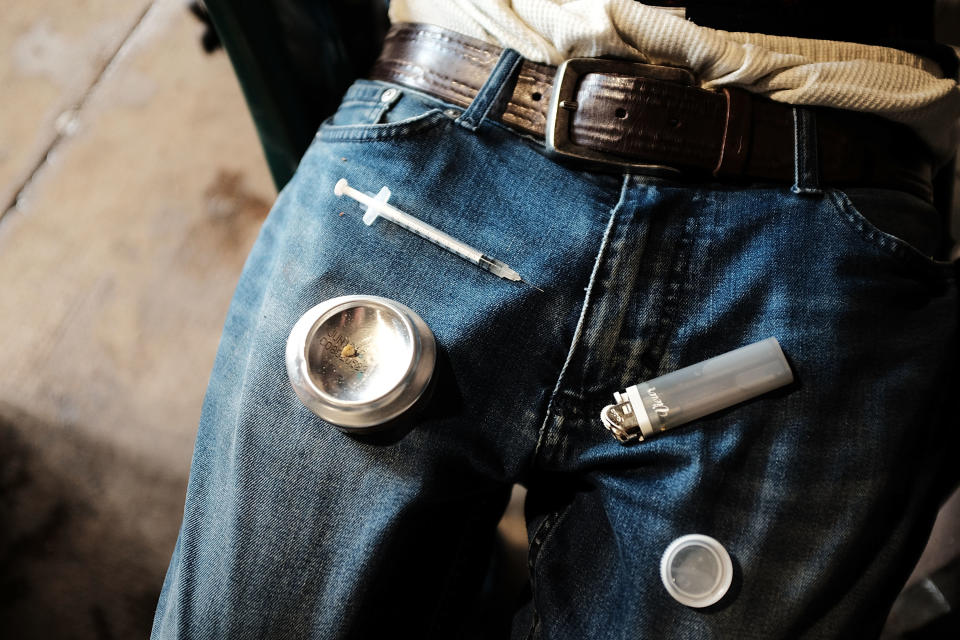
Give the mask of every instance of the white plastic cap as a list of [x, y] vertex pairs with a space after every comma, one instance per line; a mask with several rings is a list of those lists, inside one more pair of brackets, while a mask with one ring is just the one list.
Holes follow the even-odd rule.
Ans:
[[727, 592], [732, 582], [733, 572], [732, 561], [728, 553], [718, 541], [711, 537], [700, 534], [689, 534], [676, 539], [668, 547], [662, 556], [660, 570], [663, 583], [670, 595], [680, 603], [692, 607], [707, 607], [719, 601]]

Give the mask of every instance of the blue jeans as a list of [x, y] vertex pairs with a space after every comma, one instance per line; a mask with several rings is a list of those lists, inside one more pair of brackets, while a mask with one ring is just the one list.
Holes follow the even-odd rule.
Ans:
[[[956, 441], [957, 294], [952, 267], [919, 252], [933, 209], [913, 196], [875, 189], [846, 192], [817, 188], [808, 162], [795, 189], [787, 184], [736, 185], [590, 172], [553, 161], [539, 147], [491, 119], [487, 110], [510, 75], [495, 73], [467, 113], [407, 89], [360, 80], [349, 90], [339, 112], [324, 124], [266, 222], [237, 287], [203, 409], [182, 526], [157, 609], [153, 638], [295, 638], [460, 637], [486, 569], [493, 531], [515, 482], [526, 485], [531, 599], [513, 620], [516, 638], [842, 638], [874, 636], [923, 546], [940, 502], [955, 476], [945, 456]], [[440, 351], [436, 395], [408, 432], [373, 440], [343, 434], [304, 408], [292, 391], [284, 366], [284, 341], [298, 317], [320, 301], [349, 293], [390, 297], [414, 309], [433, 330]], [[770, 336], [777, 337], [793, 367], [795, 383], [633, 446], [623, 446], [601, 427], [599, 412], [617, 390]], [[717, 605], [693, 610], [673, 600], [659, 581], [659, 558], [673, 539], [690, 532], [720, 540], [734, 560], [734, 586]], [[362, 191], [393, 190], [392, 203], [509, 265], [544, 292], [496, 277], [384, 220], [364, 227], [358, 204], [333, 196], [333, 184], [342, 176]]]

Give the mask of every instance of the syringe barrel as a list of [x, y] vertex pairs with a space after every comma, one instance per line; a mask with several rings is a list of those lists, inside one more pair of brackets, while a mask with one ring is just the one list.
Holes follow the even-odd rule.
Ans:
[[438, 245], [461, 257], [479, 265], [483, 256], [482, 252], [430, 225], [386, 203], [378, 203], [380, 216], [385, 218], [433, 243]]

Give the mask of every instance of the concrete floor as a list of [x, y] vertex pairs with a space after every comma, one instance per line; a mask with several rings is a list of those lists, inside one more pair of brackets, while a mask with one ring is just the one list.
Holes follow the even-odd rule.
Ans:
[[228, 304], [242, 264], [275, 194], [253, 127], [226, 54], [204, 55], [198, 43], [203, 29], [180, 0], [89, 0], [78, 4], [38, 0], [8, 4], [0, 29], [0, 203], [0, 279], [6, 283], [0, 303], [0, 605], [0, 636], [24, 638], [145, 638], [177, 531], [202, 397]]
[[[0, 370], [0, 629], [18, 638], [145, 638], [178, 527], [201, 400], [232, 291], [247, 252], [275, 195], [255, 132], [226, 55], [204, 55], [199, 44], [202, 29], [179, 0], [87, 0], [77, 4], [38, 0], [8, 3], [0, 29], [0, 237]], [[960, 510], [955, 503], [939, 528], [923, 569], [938, 567], [957, 550]], [[520, 550], [524, 544], [516, 501], [504, 534]]]

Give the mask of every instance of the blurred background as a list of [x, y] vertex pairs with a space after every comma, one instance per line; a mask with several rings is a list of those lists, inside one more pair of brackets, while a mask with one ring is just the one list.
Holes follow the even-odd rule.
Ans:
[[[273, 178], [287, 170], [275, 154], [266, 158], [231, 63], [223, 50], [213, 50], [216, 38], [183, 0], [16, 0], [5, 3], [0, 29], [0, 231], [0, 505], [0, 638], [147, 638], [153, 611], [177, 534], [201, 402], [230, 298], [246, 255], [276, 194]], [[956, 494], [943, 510], [928, 549], [890, 623], [891, 637], [939, 618], [956, 606], [955, 571], [937, 570], [957, 563], [960, 503]], [[525, 543], [518, 490], [501, 527], [505, 548], [522, 561]], [[960, 43], [960, 2], [939, 2], [938, 38], [946, 43]]]

